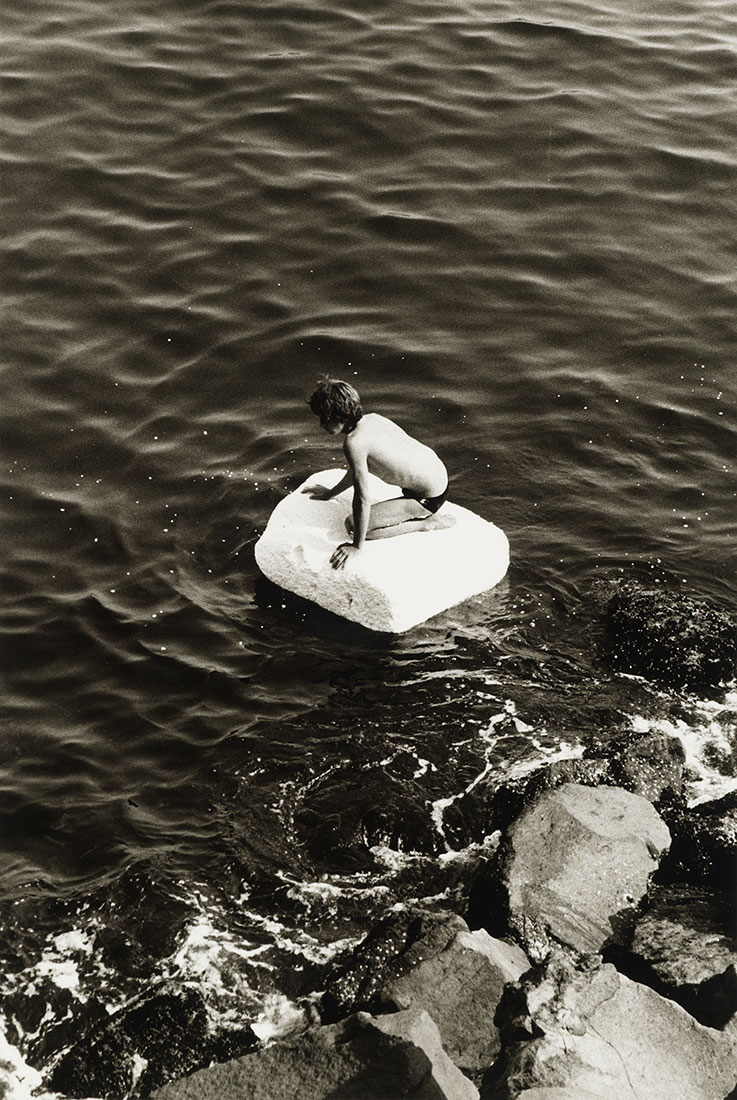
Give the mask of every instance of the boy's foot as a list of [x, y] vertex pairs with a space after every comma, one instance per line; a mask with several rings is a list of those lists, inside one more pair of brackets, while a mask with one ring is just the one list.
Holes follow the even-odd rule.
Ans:
[[447, 515], [439, 514], [433, 514], [416, 520], [407, 521], [411, 524], [413, 530], [422, 531], [430, 531], [447, 529], [454, 526], [455, 522], [453, 518]]

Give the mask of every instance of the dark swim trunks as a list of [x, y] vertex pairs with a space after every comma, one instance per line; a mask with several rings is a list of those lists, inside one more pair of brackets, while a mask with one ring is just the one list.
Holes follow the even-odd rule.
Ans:
[[416, 500], [431, 514], [437, 513], [446, 500], [448, 495], [449, 487], [447, 484], [445, 490], [440, 494], [434, 497], [422, 497], [414, 490], [403, 488], [402, 493], [404, 497]]

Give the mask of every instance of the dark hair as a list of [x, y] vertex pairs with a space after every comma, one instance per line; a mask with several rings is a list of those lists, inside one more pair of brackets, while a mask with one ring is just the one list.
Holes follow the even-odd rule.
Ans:
[[348, 424], [350, 431], [363, 415], [359, 395], [354, 387], [344, 381], [325, 377], [318, 382], [317, 387], [308, 402], [311, 410], [314, 414], [325, 420], [339, 420]]

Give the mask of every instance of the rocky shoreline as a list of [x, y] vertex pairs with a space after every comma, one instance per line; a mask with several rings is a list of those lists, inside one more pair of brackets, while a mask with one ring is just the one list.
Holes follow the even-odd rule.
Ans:
[[[438, 904], [393, 909], [350, 953], [326, 966], [312, 995], [304, 1000], [301, 1026], [272, 1043], [262, 1044], [246, 1023], [241, 1031], [212, 1036], [197, 993], [166, 988], [92, 1027], [57, 1065], [48, 1085], [63, 1096], [154, 1097], [158, 1100], [388, 1100], [409, 1096], [422, 1100], [615, 1100], [723, 1100], [737, 1097], [737, 959], [735, 887], [737, 883], [737, 793], [690, 808], [685, 799], [684, 751], [676, 737], [632, 732], [605, 740], [590, 739], [582, 757], [556, 762], [485, 794], [484, 816], [488, 857], [458, 893], [438, 899]], [[624, 584], [605, 606], [608, 646], [613, 666], [680, 688], [712, 692], [736, 670], [737, 630], [728, 616], [696, 601]]]
[[[391, 1100], [395, 1097], [501, 1100], [573, 1100], [631, 1098], [722, 1100], [737, 1095], [737, 979], [733, 897], [692, 881], [669, 882], [671, 874], [698, 859], [681, 827], [677, 853], [664, 817], [645, 797], [619, 787], [590, 786], [564, 778], [559, 768], [535, 775], [529, 785], [533, 790], [545, 779], [554, 785], [536, 794], [509, 826], [472, 896], [473, 919], [444, 910], [407, 909], [391, 914], [328, 976], [318, 1004], [319, 1018], [307, 1029], [269, 1047], [163, 1087], [153, 1095], [159, 1100], [192, 1100], [209, 1097], [272, 1100], [289, 1097]], [[690, 840], [700, 850], [702, 807]], [[736, 804], [726, 814], [737, 822]]]

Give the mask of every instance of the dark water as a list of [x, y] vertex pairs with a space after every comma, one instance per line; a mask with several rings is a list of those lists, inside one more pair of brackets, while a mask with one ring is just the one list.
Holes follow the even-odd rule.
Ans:
[[[648, 11], [633, 3], [396, 2], [359, 4], [15, 0], [3, 6], [2, 270], [4, 310], [1, 499], [5, 703], [0, 751], [0, 895], [3, 996], [40, 990], [50, 1007], [46, 1020], [8, 1029], [28, 1063], [47, 1068], [69, 1039], [59, 1021], [81, 1020], [91, 998], [113, 1008], [166, 974], [202, 987], [215, 1018], [278, 1018], [316, 965], [391, 904], [452, 889], [458, 866], [479, 856], [479, 838], [446, 813], [464, 791], [556, 754], [572, 754], [590, 729], [656, 724], [684, 738], [697, 800], [735, 785], [736, 693], [703, 704], [610, 676], [596, 655], [595, 581], [629, 568], [734, 610], [737, 416], [735, 247], [737, 215], [737, 16], [731, 2], [674, 3]], [[511, 541], [512, 569], [500, 588], [395, 639], [374, 636], [286, 599], [257, 575], [252, 548], [275, 503], [309, 473], [341, 459], [303, 403], [322, 371], [355, 382], [368, 408], [387, 413], [437, 449], [451, 471], [451, 498], [503, 526]]]

